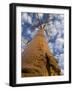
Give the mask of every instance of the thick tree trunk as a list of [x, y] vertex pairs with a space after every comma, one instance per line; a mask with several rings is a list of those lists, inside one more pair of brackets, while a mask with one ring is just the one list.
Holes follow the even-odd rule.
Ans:
[[45, 38], [44, 33], [44, 29], [42, 28], [40, 28], [35, 36], [32, 40], [33, 41], [29, 42], [24, 50], [24, 52], [22, 54], [22, 63], [21, 67], [22, 65], [22, 69], [21, 73], [22, 77], [28, 77], [43, 76], [48, 76], [61, 75], [61, 71], [58, 65], [57, 61], [54, 57], [50, 51], [49, 46], [48, 48], [48, 44]]

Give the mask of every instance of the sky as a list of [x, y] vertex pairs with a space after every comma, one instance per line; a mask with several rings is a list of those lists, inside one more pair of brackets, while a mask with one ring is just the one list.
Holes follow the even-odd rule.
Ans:
[[41, 25], [46, 23], [45, 29], [47, 33], [47, 34], [45, 33], [46, 38], [48, 42], [48, 46], [53, 54], [57, 60], [58, 62], [59, 67], [60, 65], [61, 71], [64, 75], [64, 16], [65, 15], [61, 14], [56, 13], [58, 14], [46, 13], [36, 13], [22, 12], [21, 15], [21, 33], [22, 31], [21, 40], [21, 51], [23, 52], [24, 49], [27, 43], [31, 41], [34, 37], [38, 30], [38, 27]]

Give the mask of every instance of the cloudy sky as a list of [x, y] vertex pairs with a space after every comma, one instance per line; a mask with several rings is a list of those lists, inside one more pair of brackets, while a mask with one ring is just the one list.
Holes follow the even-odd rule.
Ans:
[[54, 54], [55, 58], [57, 58], [59, 66], [60, 66], [62, 73], [64, 73], [64, 15], [60, 14], [45, 13], [28, 13], [22, 12], [21, 15], [21, 27], [22, 31], [21, 29], [22, 34], [21, 47], [22, 53], [26, 45], [26, 43], [30, 42], [34, 37], [38, 30], [38, 28], [41, 24], [45, 24], [46, 22], [45, 30], [46, 28], [46, 34], [45, 32], [46, 39], [48, 42], [48, 46], [49, 46], [52, 53]]

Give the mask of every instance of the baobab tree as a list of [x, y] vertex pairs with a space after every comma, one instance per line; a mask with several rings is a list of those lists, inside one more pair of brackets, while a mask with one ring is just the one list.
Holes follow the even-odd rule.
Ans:
[[[21, 74], [22, 72], [22, 77], [38, 76], [51, 76], [58, 75], [62, 75], [61, 70], [59, 66], [56, 58], [55, 58], [48, 45], [50, 34], [50, 29], [49, 32], [47, 32], [46, 27], [46, 26], [50, 26], [49, 23], [50, 25], [49, 21], [50, 23], [49, 15], [48, 18], [46, 21], [42, 22], [42, 20], [40, 20], [40, 18], [38, 14], [36, 14], [37, 18], [36, 19], [38, 23], [37, 25], [35, 24], [31, 25], [31, 28], [38, 28], [38, 30], [32, 39], [33, 40], [29, 40], [26, 44], [26, 47], [24, 49], [22, 53], [22, 70]], [[44, 34], [45, 32], [47, 34], [45, 35], [49, 38], [48, 39], [47, 41], [46, 38]]]

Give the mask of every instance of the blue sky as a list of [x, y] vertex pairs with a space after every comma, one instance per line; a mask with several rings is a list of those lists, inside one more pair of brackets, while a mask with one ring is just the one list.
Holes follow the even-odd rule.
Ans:
[[52, 53], [54, 54], [55, 58], [57, 58], [59, 66], [60, 66], [62, 73], [64, 73], [64, 16], [63, 14], [59, 14], [45, 13], [28, 13], [22, 12], [21, 15], [21, 28], [22, 36], [21, 45], [22, 53], [26, 45], [26, 43], [31, 41], [34, 37], [38, 30], [38, 27], [42, 24], [47, 23], [45, 28], [47, 33], [46, 35], [45, 33], [46, 38], [48, 42], [48, 46], [49, 46]]

